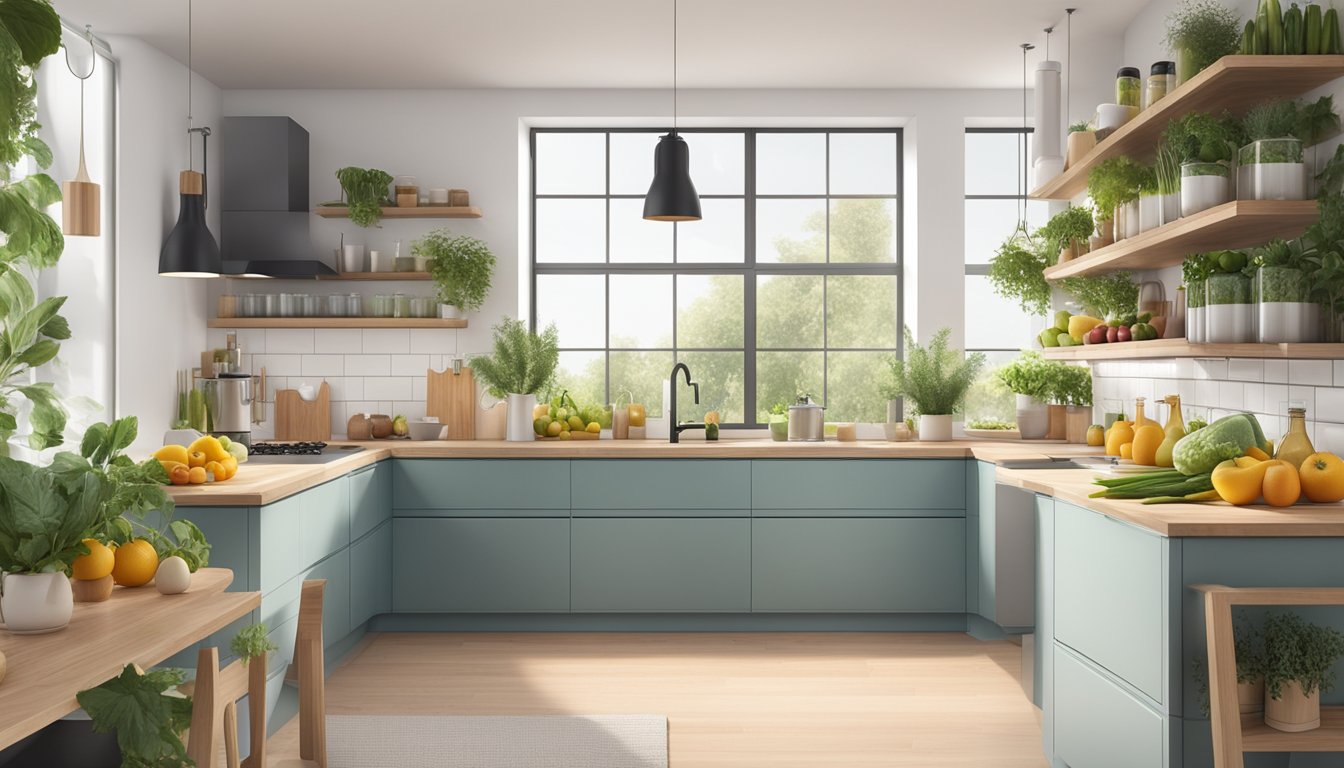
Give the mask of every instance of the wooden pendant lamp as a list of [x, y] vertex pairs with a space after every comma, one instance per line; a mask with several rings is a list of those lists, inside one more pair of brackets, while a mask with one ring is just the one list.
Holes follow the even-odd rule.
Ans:
[[62, 232], [68, 236], [99, 236], [101, 231], [100, 185], [92, 181], [88, 173], [85, 160], [84, 110], [85, 106], [84, 91], [86, 81], [92, 76], [98, 55], [94, 49], [90, 26], [86, 27], [86, 37], [90, 43], [91, 59], [88, 74], [81, 76], [70, 63], [68, 47], [66, 53], [67, 65], [73, 75], [80, 80], [80, 137], [79, 164], [75, 179], [62, 183]]

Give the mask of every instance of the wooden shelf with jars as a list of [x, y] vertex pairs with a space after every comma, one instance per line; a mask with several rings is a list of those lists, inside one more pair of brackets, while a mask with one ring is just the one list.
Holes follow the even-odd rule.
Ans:
[[464, 319], [365, 317], [249, 317], [245, 318], [215, 318], [208, 321], [208, 328], [237, 329], [361, 329], [410, 328], [459, 329], [468, 327], [468, 321]]
[[1069, 361], [1091, 361], [1166, 358], [1271, 358], [1294, 359], [1344, 359], [1344, 343], [1261, 343], [1193, 344], [1182, 338], [1085, 345], [1069, 347], [1046, 348], [1040, 351], [1043, 356], [1050, 359]]
[[[391, 219], [442, 218], [481, 218], [483, 214], [480, 208], [475, 206], [459, 206], [427, 205], [408, 207], [385, 206], [381, 208], [383, 218]], [[349, 209], [344, 206], [320, 206], [313, 210], [317, 216], [325, 218], [349, 218]]]

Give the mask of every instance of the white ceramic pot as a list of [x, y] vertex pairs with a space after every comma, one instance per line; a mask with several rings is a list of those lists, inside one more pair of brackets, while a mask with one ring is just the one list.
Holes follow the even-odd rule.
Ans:
[[440, 304], [440, 315], [441, 319], [462, 319], [465, 315], [460, 308], [456, 306], [447, 304]]
[[506, 441], [532, 441], [536, 438], [533, 426], [533, 415], [537, 403], [535, 394], [519, 394], [509, 393], [507, 397], [507, 408]]
[[943, 442], [952, 440], [952, 415], [947, 413], [942, 415], [920, 415], [919, 420], [919, 441], [936, 441]]
[[74, 605], [73, 593], [69, 579], [65, 574], [59, 573], [5, 574], [0, 577], [0, 618], [8, 631], [18, 634], [36, 634], [50, 632], [64, 628], [70, 622]]
[[1188, 175], [1181, 178], [1181, 216], [1189, 216], [1229, 201], [1229, 177], [1220, 175]]
[[1187, 307], [1186, 326], [1186, 338], [1189, 343], [1204, 343], [1204, 307]]
[[1016, 419], [1019, 433], [1022, 439], [1041, 439], [1045, 437], [1049, 428], [1049, 413], [1047, 404], [1028, 395], [1016, 394]]
[[1303, 343], [1319, 341], [1319, 305], [1308, 302], [1271, 302], [1258, 304], [1258, 338], [1261, 343]]
[[1160, 196], [1161, 204], [1160, 203], [1161, 223], [1164, 225], [1178, 220], [1181, 216], [1181, 200], [1179, 191]]
[[1243, 304], [1211, 304], [1203, 308], [1203, 318], [1204, 328], [1202, 337], [1203, 343], [1252, 343], [1255, 339], [1255, 305], [1248, 303]]
[[1239, 191], [1239, 199], [1272, 200], [1301, 200], [1305, 198], [1306, 190], [1306, 175], [1304, 163], [1253, 163], [1242, 167], [1239, 182], [1243, 179], [1248, 180], [1250, 185], [1249, 195]]
[[1162, 222], [1162, 198], [1157, 195], [1148, 195], [1140, 198], [1138, 202], [1138, 208], [1139, 232], [1145, 232], [1160, 226]]

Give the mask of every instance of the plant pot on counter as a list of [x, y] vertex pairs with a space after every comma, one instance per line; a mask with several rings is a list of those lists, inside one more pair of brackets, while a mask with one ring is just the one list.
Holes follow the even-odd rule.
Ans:
[[1319, 689], [1314, 690], [1310, 695], [1303, 694], [1300, 684], [1294, 680], [1283, 684], [1280, 697], [1276, 699], [1271, 696], [1265, 697], [1265, 723], [1276, 730], [1288, 732], [1301, 732], [1317, 729], [1320, 725], [1320, 710]]
[[1066, 433], [1065, 438], [1068, 443], [1077, 444], [1087, 444], [1087, 432], [1092, 423], [1092, 408], [1085, 406], [1071, 406], [1066, 407]]
[[939, 415], [920, 415], [919, 420], [919, 426], [918, 433], [920, 441], [926, 441], [943, 442], [952, 440], [952, 414], [941, 414]]
[[1065, 440], [1067, 436], [1067, 405], [1051, 404], [1047, 406], [1047, 429], [1046, 438], [1053, 440]]
[[1258, 676], [1252, 680], [1238, 683], [1237, 689], [1238, 693], [1239, 711], [1244, 714], [1264, 711], [1265, 705], [1265, 689], [1263, 677]]
[[67, 626], [73, 614], [74, 600], [70, 580], [63, 572], [29, 574], [0, 574], [0, 621], [4, 622], [8, 631], [18, 634], [37, 634], [56, 631]]
[[509, 441], [535, 441], [535, 434], [533, 424], [533, 416], [537, 403], [536, 394], [521, 394], [511, 393], [507, 395], [506, 435], [505, 439]]
[[460, 307], [448, 304], [440, 304], [440, 319], [463, 319], [465, 315]]
[[1256, 274], [1255, 295], [1257, 299], [1258, 320], [1257, 324], [1258, 340], [1262, 343], [1302, 343], [1319, 341], [1321, 327], [1320, 306], [1310, 300], [1310, 288], [1306, 277], [1300, 269], [1287, 266], [1261, 266]]
[[1028, 395], [1016, 394], [1015, 418], [1021, 439], [1044, 439], [1049, 431], [1049, 418], [1048, 405]]
[[1230, 201], [1230, 170], [1225, 163], [1200, 163], [1186, 163], [1181, 166], [1181, 216], [1188, 216]]

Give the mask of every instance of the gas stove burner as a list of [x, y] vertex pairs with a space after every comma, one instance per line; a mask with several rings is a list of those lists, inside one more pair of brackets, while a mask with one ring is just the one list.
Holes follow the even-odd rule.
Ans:
[[327, 446], [325, 442], [317, 441], [313, 442], [261, 442], [253, 444], [250, 449], [250, 454], [265, 456], [296, 455], [320, 455]]

